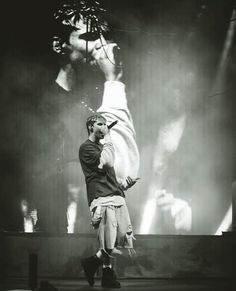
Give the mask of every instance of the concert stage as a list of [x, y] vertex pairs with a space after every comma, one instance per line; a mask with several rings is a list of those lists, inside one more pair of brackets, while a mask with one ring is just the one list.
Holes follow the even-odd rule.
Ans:
[[[122, 290], [221, 290], [236, 290], [236, 284], [234, 280], [236, 273], [236, 236], [232, 233], [226, 233], [221, 236], [150, 235], [136, 235], [135, 247], [137, 254], [132, 260], [125, 252], [124, 257], [115, 257], [115, 264], [116, 272], [122, 283]], [[80, 263], [81, 258], [89, 256], [96, 251], [96, 240], [95, 235], [90, 234], [48, 235], [40, 233], [1, 233], [1, 245], [0, 266], [2, 286], [2, 290], [25, 289], [29, 288], [29, 281], [36, 280], [38, 288], [41, 280], [46, 280], [61, 290], [85, 290], [89, 289], [85, 280]], [[100, 272], [98, 272], [94, 290], [100, 290]]]
[[[152, 291], [156, 290], [161, 291], [218, 291], [235, 291], [235, 287], [236, 281], [230, 280], [205, 280], [197, 279], [193, 280], [181, 279], [177, 280], [173, 279], [124, 279], [120, 280], [121, 284], [121, 291]], [[50, 284], [59, 291], [65, 291], [100, 290], [115, 290], [100, 287], [100, 281], [96, 280], [94, 287], [90, 288], [85, 280], [60, 280], [50, 279]], [[27, 283], [28, 282], [22, 283], [17, 282], [9, 284], [7, 288], [0, 290], [19, 291], [28, 291], [31, 289], [26, 289]]]

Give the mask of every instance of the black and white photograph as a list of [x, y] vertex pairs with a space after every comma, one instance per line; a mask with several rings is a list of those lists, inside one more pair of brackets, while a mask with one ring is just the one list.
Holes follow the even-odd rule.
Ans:
[[232, 0], [64, 0], [37, 1], [24, 0], [3, 2], [0, 19], [0, 177], [0, 290], [66, 291], [119, 289], [124, 290], [232, 291], [236, 289], [236, 75], [236, 2]]

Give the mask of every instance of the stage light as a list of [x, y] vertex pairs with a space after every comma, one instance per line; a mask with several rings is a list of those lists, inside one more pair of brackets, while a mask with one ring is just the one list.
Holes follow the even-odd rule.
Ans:
[[232, 224], [232, 204], [231, 204], [226, 213], [224, 218], [223, 219], [216, 232], [215, 231], [215, 235], [222, 235], [223, 230], [224, 231], [228, 231], [230, 228]]
[[140, 229], [140, 234], [149, 234], [150, 229], [151, 225], [152, 222], [155, 214], [156, 208], [156, 198], [152, 198], [148, 200], [145, 206], [144, 211], [143, 217]]
[[236, 22], [232, 21], [236, 16], [236, 9], [234, 9], [232, 13], [231, 18], [227, 32], [226, 37], [221, 55], [218, 66], [217, 72], [213, 86], [210, 95], [210, 97], [215, 95], [223, 95], [215, 92], [225, 92], [224, 83], [224, 76], [226, 68], [227, 63], [229, 60], [228, 56], [230, 52], [233, 48], [233, 40], [235, 36]]

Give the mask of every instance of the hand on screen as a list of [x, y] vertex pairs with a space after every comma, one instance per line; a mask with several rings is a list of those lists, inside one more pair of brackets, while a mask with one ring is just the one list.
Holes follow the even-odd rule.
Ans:
[[175, 198], [173, 194], [172, 193], [168, 193], [165, 189], [161, 189], [161, 190], [156, 191], [156, 195], [157, 205], [160, 209], [161, 211], [165, 212], [170, 211], [170, 215], [174, 220], [174, 225], [176, 230], [182, 230], [187, 231], [191, 230], [192, 224], [192, 211], [187, 201], [184, 200], [179, 198]]

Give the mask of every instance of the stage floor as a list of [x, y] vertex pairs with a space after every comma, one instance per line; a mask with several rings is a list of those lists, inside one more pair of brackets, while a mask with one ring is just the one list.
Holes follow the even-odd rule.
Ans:
[[[123, 280], [120, 280], [122, 286], [121, 289], [123, 291], [155, 291], [153, 290], [162, 291], [236, 291], [236, 280], [215, 279], [211, 280], [207, 279], [195, 280], [185, 279], [187, 280], [179, 279], [127, 279]], [[94, 287], [89, 287], [85, 280], [58, 280], [49, 279], [48, 282], [59, 291], [71, 291], [92, 290], [96, 291], [101, 290], [113, 290], [115, 289], [102, 288], [100, 285], [100, 280], [96, 280]], [[0, 290], [5, 291], [13, 291], [19, 290], [23, 291], [28, 291], [27, 286], [27, 282], [23, 282], [19, 279], [14, 282], [6, 282], [3, 286], [2, 284]]]

